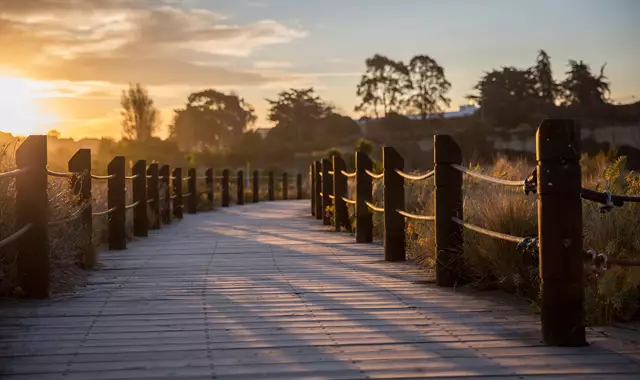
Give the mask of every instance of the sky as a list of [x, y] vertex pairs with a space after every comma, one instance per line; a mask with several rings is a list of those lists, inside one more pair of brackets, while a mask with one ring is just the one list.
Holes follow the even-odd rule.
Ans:
[[541, 48], [551, 56], [555, 79], [562, 79], [568, 59], [585, 60], [595, 72], [605, 62], [613, 99], [624, 102], [640, 99], [640, 0], [539, 0], [534, 2], [506, 0], [65, 0], [0, 0], [0, 130], [17, 134], [44, 133], [54, 128], [67, 137], [120, 137], [119, 98], [129, 82], [138, 82], [147, 87], [162, 115], [160, 136], [164, 136], [174, 108], [183, 107], [190, 92], [211, 88], [226, 92], [234, 91], [255, 107], [259, 119], [254, 127], [268, 127], [266, 98], [273, 99], [281, 90], [313, 86], [321, 96], [347, 115], [358, 117], [353, 110], [358, 101], [355, 88], [365, 68], [364, 60], [377, 53], [407, 62], [416, 54], [427, 54], [441, 63], [451, 84], [452, 109], [467, 103], [466, 96], [484, 72], [503, 66], [529, 67]]

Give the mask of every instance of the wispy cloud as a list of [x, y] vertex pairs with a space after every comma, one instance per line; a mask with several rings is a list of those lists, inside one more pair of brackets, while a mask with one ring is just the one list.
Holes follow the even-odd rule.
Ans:
[[294, 66], [291, 62], [283, 61], [255, 61], [257, 62], [253, 62], [253, 66], [258, 69], [288, 69], [294, 67]]

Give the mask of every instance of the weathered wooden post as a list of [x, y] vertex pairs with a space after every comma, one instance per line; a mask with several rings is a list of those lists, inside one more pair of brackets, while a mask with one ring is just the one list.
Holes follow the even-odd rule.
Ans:
[[384, 192], [383, 196], [384, 202], [384, 248], [386, 261], [401, 261], [406, 260], [405, 249], [405, 218], [395, 210], [405, 210], [404, 178], [395, 171], [404, 169], [404, 161], [400, 154], [393, 148], [387, 146], [382, 149], [384, 175], [383, 180]]
[[333, 155], [332, 159], [333, 161], [333, 169], [334, 175], [333, 175], [334, 213], [334, 223], [335, 231], [339, 232], [343, 226], [348, 231], [352, 230], [349, 224], [348, 210], [346, 203], [342, 198], [347, 196], [347, 177], [341, 172], [346, 170], [346, 164], [343, 158], [338, 155]]
[[228, 169], [224, 169], [222, 173], [222, 181], [221, 185], [222, 195], [222, 207], [229, 207], [230, 203], [229, 182], [229, 171]]
[[273, 201], [275, 200], [274, 189], [274, 175], [273, 171], [269, 171], [268, 176], [268, 199], [269, 201]]
[[539, 248], [539, 256], [541, 285], [541, 314], [542, 334], [545, 344], [557, 346], [586, 346], [584, 319], [583, 255], [582, 238], [581, 170], [579, 161], [581, 156], [580, 129], [577, 120], [550, 119], [542, 122], [537, 132], [536, 138]]
[[315, 216], [317, 220], [323, 219], [322, 202], [322, 195], [321, 197], [322, 189], [322, 168], [321, 161], [315, 161], [315, 187], [314, 191], [315, 203]]
[[199, 197], [197, 190], [197, 174], [195, 168], [190, 168], [188, 171], [188, 181], [187, 183], [188, 187], [187, 208], [189, 214], [197, 214], [197, 201]]
[[297, 174], [296, 179], [296, 189], [297, 191], [296, 198], [299, 200], [303, 199], [302, 180], [302, 174]]
[[133, 202], [139, 202], [133, 209], [133, 235], [137, 237], [148, 237], [148, 221], [149, 219], [147, 213], [148, 208], [147, 201], [147, 189], [146, 166], [146, 160], [138, 160], [134, 165], [132, 169], [132, 173], [134, 177], [132, 185], [133, 197]]
[[169, 165], [164, 165], [159, 168], [160, 183], [162, 203], [161, 217], [162, 223], [167, 224], [171, 224], [171, 190], [170, 185], [171, 181], [171, 173]]
[[206, 170], [205, 175], [205, 182], [207, 195], [207, 199], [210, 206], [210, 209], [213, 210], [215, 206], [214, 205], [214, 192], [215, 188], [214, 183], [213, 168], [210, 168]]
[[315, 193], [316, 188], [315, 190], [316, 169], [315, 162], [316, 161], [312, 162], [310, 166], [310, 170], [309, 174], [310, 180], [311, 204], [311, 216], [315, 216], [316, 211], [315, 202], [316, 198]]
[[151, 221], [150, 228], [154, 230], [160, 229], [160, 208], [159, 173], [158, 163], [153, 163], [148, 166], [146, 173], [147, 175], [147, 187], [149, 206], [149, 210], [151, 213]]
[[287, 200], [288, 198], [288, 174], [285, 172], [283, 172], [282, 177], [282, 198], [283, 200]]
[[183, 186], [182, 168], [175, 168], [172, 175], [173, 185], [173, 214], [178, 220], [183, 218]]
[[372, 202], [373, 197], [372, 190], [372, 179], [366, 173], [367, 170], [371, 171], [373, 166], [371, 159], [363, 152], [357, 151], [356, 154], [356, 226], [356, 242], [361, 243], [369, 243], [373, 241], [373, 214], [365, 202]]
[[463, 220], [462, 173], [451, 166], [451, 164], [462, 164], [462, 152], [457, 143], [448, 135], [434, 135], [435, 188], [434, 193], [435, 217], [436, 279], [437, 286], [452, 287], [462, 278], [463, 232], [462, 226], [453, 221], [452, 217]]
[[253, 171], [252, 192], [252, 197], [253, 203], [258, 203], [259, 201], [259, 183], [260, 185], [259, 171], [255, 170]]
[[322, 209], [322, 215], [323, 225], [331, 225], [331, 220], [327, 210], [331, 205], [331, 201], [330, 196], [332, 191], [333, 185], [333, 178], [329, 173], [331, 169], [332, 163], [328, 158], [324, 158], [321, 162], [322, 178], [322, 185], [321, 189], [322, 193], [322, 203], [321, 201]]
[[16, 159], [17, 169], [25, 171], [16, 175], [16, 232], [26, 229], [22, 236], [18, 237], [16, 262], [17, 270], [17, 282], [21, 289], [25, 298], [47, 298], [50, 293], [50, 271], [48, 226], [49, 210], [47, 188], [47, 137], [40, 135], [32, 135], [27, 138], [18, 149], [16, 153]]
[[238, 170], [240, 171], [237, 171], [236, 182], [236, 201], [237, 205], [244, 205], [244, 173], [242, 170]]
[[96, 250], [93, 244], [92, 209], [92, 194], [91, 189], [92, 185], [91, 172], [91, 149], [79, 149], [68, 162], [68, 170], [73, 173], [70, 182], [70, 189], [77, 198], [77, 205], [84, 208], [81, 212], [80, 221], [81, 225], [82, 253], [82, 267], [86, 269], [93, 268], [97, 261]]
[[108, 182], [108, 209], [112, 210], [108, 216], [108, 237], [110, 250], [122, 250], [126, 249], [126, 212], [125, 167], [125, 156], [115, 156], [108, 165], [107, 172], [109, 177]]

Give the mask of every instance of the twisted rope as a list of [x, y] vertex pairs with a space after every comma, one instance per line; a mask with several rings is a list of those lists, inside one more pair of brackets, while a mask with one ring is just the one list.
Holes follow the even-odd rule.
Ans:
[[20, 229], [12, 234], [1, 241], [0, 242], [0, 248], [4, 247], [4, 246], [9, 244], [20, 238], [22, 236], [33, 226], [29, 223], [24, 226]]
[[431, 171], [426, 173], [422, 175], [412, 175], [404, 172], [400, 170], [396, 169], [395, 172], [404, 178], [413, 181], [418, 181], [427, 179], [431, 177], [435, 174], [435, 171]]
[[370, 209], [375, 212], [384, 212], [384, 208], [377, 207], [369, 202], [365, 202], [365, 203], [369, 208]]
[[473, 177], [497, 184], [508, 186], [525, 186], [525, 180], [507, 180], [493, 177], [472, 171], [460, 165], [456, 164], [450, 164], [453, 168], [466, 174]]
[[528, 238], [514, 236], [485, 229], [481, 227], [465, 222], [464, 221], [454, 217], [452, 217], [451, 220], [460, 225], [466, 228], [474, 231], [491, 237], [508, 241], [520, 244]]
[[347, 172], [343, 170], [341, 170], [341, 174], [348, 178], [351, 178], [356, 176], [357, 172]]
[[354, 200], [349, 199], [345, 197], [342, 197], [342, 199], [345, 203], [355, 205], [357, 202]]
[[149, 199], [148, 198], [147, 203], [151, 203], [155, 201], [155, 199]]
[[141, 175], [139, 174], [134, 174], [136, 175], [129, 176], [125, 176], [125, 179], [128, 180], [132, 180], [137, 178]]
[[48, 175], [53, 177], [64, 178], [71, 178], [75, 175], [79, 174], [81, 173], [66, 172], [68, 173], [63, 172], [59, 172], [53, 171], [47, 168], [46, 170]]
[[115, 178], [115, 174], [108, 175], [104, 176], [102, 176], [91, 174], [91, 178], [97, 180], [106, 180]]
[[99, 212], [93, 212], [92, 215], [95, 216], [102, 216], [111, 214], [111, 213], [117, 209], [117, 207], [113, 207], [113, 208]]
[[384, 173], [376, 174], [369, 170], [365, 170], [365, 173], [371, 177], [373, 179], [382, 179], [384, 177]]
[[125, 209], [131, 209], [135, 207], [139, 204], [140, 204], [140, 201], [137, 201], [129, 205], [127, 205], [126, 204]]
[[28, 168], [19, 168], [21, 169], [16, 169], [11, 171], [0, 173], [0, 178], [14, 177], [28, 170]]
[[405, 217], [412, 219], [422, 220], [435, 221], [435, 216], [432, 216], [420, 215], [409, 213], [405, 211], [400, 210], [396, 210], [399, 214]]

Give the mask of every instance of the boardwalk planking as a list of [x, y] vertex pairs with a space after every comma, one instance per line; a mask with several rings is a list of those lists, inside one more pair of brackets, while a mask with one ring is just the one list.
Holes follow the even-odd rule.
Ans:
[[382, 249], [379, 245], [355, 244], [350, 236], [330, 232], [307, 216], [308, 202], [291, 201], [257, 204], [194, 215], [155, 233], [148, 239], [133, 242], [126, 251], [101, 253], [102, 268], [91, 275], [85, 289], [47, 301], [3, 302], [0, 312], [0, 375], [1, 379], [301, 379], [446, 378], [555, 379], [633, 379], [640, 375], [640, 346], [590, 330], [591, 346], [583, 348], [542, 347], [537, 319], [525, 306], [501, 294], [456, 292], [428, 285], [424, 273], [411, 264], [382, 262]]

